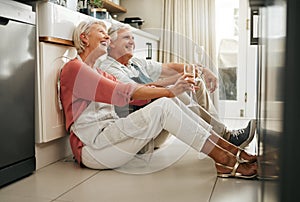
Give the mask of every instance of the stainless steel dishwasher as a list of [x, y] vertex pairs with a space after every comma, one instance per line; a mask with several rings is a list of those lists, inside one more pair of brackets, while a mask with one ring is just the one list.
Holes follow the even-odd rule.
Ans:
[[31, 6], [14, 1], [0, 0], [0, 42], [1, 46], [0, 51], [0, 143], [0, 187], [30, 174], [35, 170], [34, 115], [34, 107], [36, 56], [36, 35], [35, 14], [32, 10]]

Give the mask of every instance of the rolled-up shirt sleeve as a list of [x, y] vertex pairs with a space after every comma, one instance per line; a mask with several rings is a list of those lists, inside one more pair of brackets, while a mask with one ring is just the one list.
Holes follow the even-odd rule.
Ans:
[[133, 93], [138, 86], [138, 84], [127, 84], [119, 82], [112, 76], [108, 74], [102, 72], [98, 72], [94, 70], [88, 66], [77, 61], [70, 62], [63, 68], [64, 74], [61, 75], [63, 81], [64, 79], [66, 86], [70, 82], [69, 86], [73, 86], [73, 91], [72, 95], [76, 98], [79, 98], [92, 101], [102, 102], [119, 106], [122, 106], [129, 103], [131, 99]]
[[119, 106], [123, 106], [131, 102], [131, 98], [133, 93], [136, 89], [138, 86], [138, 84], [128, 84], [117, 82], [117, 83], [114, 89], [113, 88], [113, 93], [111, 99], [111, 104]]

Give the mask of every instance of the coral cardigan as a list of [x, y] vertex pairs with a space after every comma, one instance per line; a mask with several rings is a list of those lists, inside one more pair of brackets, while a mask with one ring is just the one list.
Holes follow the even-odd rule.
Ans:
[[[139, 85], [133, 84], [126, 84], [117, 82], [115, 77], [97, 69], [98, 70], [93, 69], [77, 59], [73, 59], [66, 64], [62, 69], [60, 75], [60, 97], [65, 117], [65, 124], [66, 130], [70, 132], [70, 143], [73, 154], [77, 162], [81, 165], [81, 150], [84, 145], [76, 135], [69, 129], [74, 122], [86, 108], [91, 101], [101, 102], [121, 106], [129, 103], [134, 104], [134, 103], [131, 99], [132, 94]], [[143, 101], [137, 101], [138, 104], [143, 104]], [[144, 104], [148, 102], [144, 100]]]

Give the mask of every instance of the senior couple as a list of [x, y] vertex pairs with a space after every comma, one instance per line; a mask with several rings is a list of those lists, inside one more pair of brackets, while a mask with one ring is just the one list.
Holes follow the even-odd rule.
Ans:
[[[76, 58], [65, 64], [60, 73], [60, 96], [64, 112], [66, 124], [66, 129], [70, 134], [70, 143], [75, 158], [79, 164], [95, 169], [111, 169], [120, 167], [128, 162], [153, 140], [157, 148], [168, 136], [164, 131], [173, 135], [197, 151], [205, 153], [214, 160], [218, 176], [225, 177], [254, 178], [257, 173], [256, 156], [249, 154], [242, 149], [253, 139], [255, 131], [255, 121], [250, 121], [247, 127], [243, 129], [230, 131], [218, 119], [216, 113], [211, 111], [212, 107], [208, 93], [202, 81], [197, 89], [199, 93], [198, 100], [201, 107], [191, 110], [185, 105], [188, 98], [185, 92], [190, 91], [195, 83], [189, 76], [183, 74], [183, 64], [173, 63], [161, 63], [134, 58], [133, 53], [135, 45], [131, 29], [125, 25], [118, 24], [111, 27], [109, 37], [106, 25], [101, 21], [90, 21], [81, 23], [74, 29], [73, 40], [78, 54]], [[205, 83], [212, 83], [211, 93], [217, 86], [217, 78], [207, 68], [199, 67], [203, 74]], [[99, 62], [99, 57], [108, 54], [107, 59]], [[131, 106], [141, 106], [145, 106], [135, 111]]]

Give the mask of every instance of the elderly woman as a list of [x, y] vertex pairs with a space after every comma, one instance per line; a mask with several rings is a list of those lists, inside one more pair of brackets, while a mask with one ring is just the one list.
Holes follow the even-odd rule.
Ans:
[[[112, 76], [92, 67], [97, 58], [105, 54], [110, 39], [107, 33], [105, 24], [100, 21], [90, 22], [81, 22], [75, 30], [73, 36], [74, 44], [78, 52], [77, 58], [70, 61], [63, 67], [60, 76], [60, 95], [64, 111], [66, 124], [66, 130], [70, 132], [70, 142], [73, 153], [78, 163], [90, 168], [97, 169], [118, 168], [130, 161], [144, 146], [152, 140], [164, 129], [168, 131], [176, 137], [196, 150], [205, 153], [215, 161], [218, 175], [224, 177], [254, 178], [257, 172], [256, 156], [250, 155], [218, 136], [205, 121], [183, 105], [179, 107], [181, 103], [175, 96], [191, 89], [191, 81], [185, 76], [180, 77], [175, 85], [169, 88], [154, 88], [136, 84], [126, 84], [119, 82]], [[129, 115], [125, 118], [119, 118], [114, 111], [114, 105], [120, 106], [130, 103], [142, 103], [154, 98], [160, 98], [141, 109]]]

